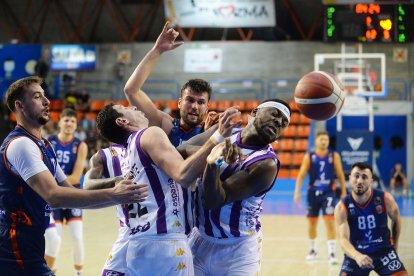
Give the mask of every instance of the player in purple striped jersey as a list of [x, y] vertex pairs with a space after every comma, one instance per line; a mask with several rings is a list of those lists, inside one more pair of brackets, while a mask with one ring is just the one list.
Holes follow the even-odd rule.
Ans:
[[[269, 144], [275, 141], [289, 124], [291, 111], [289, 105], [282, 100], [274, 99], [264, 102], [252, 111], [250, 121], [244, 129], [234, 132], [226, 142], [215, 147], [208, 157], [202, 180], [199, 184], [196, 193], [196, 204], [195, 209], [196, 225], [190, 237], [190, 243], [194, 257], [194, 267], [196, 275], [259, 275], [262, 247], [262, 239], [260, 217], [262, 203], [267, 191], [271, 189], [276, 179], [280, 166], [280, 162]], [[238, 156], [238, 150], [242, 158], [224, 158], [224, 156]]]
[[[84, 185], [86, 189], [99, 189], [116, 186], [116, 182], [123, 180], [123, 175], [128, 173], [130, 169], [129, 163], [126, 157], [126, 150], [124, 146], [116, 144], [114, 144], [107, 148], [101, 149], [90, 158], [90, 168], [85, 175]], [[126, 255], [128, 244], [129, 229], [128, 222], [128, 209], [118, 204], [116, 207], [120, 226], [118, 233], [118, 236], [113, 246], [102, 271], [102, 276], [105, 276], [112, 273], [121, 276], [125, 275], [127, 271], [126, 260]]]
[[183, 191], [179, 186], [189, 187], [201, 173], [206, 163], [206, 158], [212, 148], [226, 136], [230, 135], [233, 128], [238, 126], [242, 122], [233, 123], [232, 119], [241, 114], [235, 107], [226, 110], [220, 118], [218, 129], [213, 135], [195, 154], [185, 160], [181, 156], [171, 143], [163, 130], [158, 127], [148, 127], [148, 120], [142, 112], [133, 107], [127, 107], [111, 104], [104, 107], [98, 115], [97, 120], [97, 126], [101, 134], [109, 140], [121, 144], [127, 144], [127, 153], [129, 157], [130, 169], [129, 174], [135, 183], [147, 183], [149, 187], [148, 199], [139, 204], [133, 204], [129, 206], [129, 216], [130, 235], [127, 256], [128, 275], [193, 275], [192, 255], [188, 245], [185, 230], [184, 200]]
[[[349, 179], [352, 193], [344, 197], [335, 209], [335, 221], [338, 231], [340, 244], [345, 253], [345, 255], [340, 274], [342, 276], [352, 275], [363, 276], [368, 276], [372, 270], [381, 275], [393, 275], [397, 276], [408, 275], [406, 270], [397, 253], [399, 239], [401, 228], [401, 220], [398, 206], [391, 194], [372, 188], [372, 168], [368, 165], [364, 163], [355, 163], [352, 167]], [[388, 217], [391, 221], [391, 232], [388, 226]]]

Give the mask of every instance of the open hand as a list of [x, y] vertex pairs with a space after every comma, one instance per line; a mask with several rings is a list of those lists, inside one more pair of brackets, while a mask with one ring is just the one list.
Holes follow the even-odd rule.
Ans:
[[234, 107], [227, 108], [224, 112], [219, 115], [219, 125], [218, 130], [220, 134], [224, 137], [229, 137], [232, 133], [233, 128], [237, 128], [238, 127], [242, 124], [242, 120], [235, 122], [232, 121], [233, 119], [241, 114], [238, 106], [232, 106]]
[[124, 179], [116, 184], [116, 186], [112, 189], [112, 193], [113, 201], [119, 204], [126, 204], [139, 202], [143, 202], [147, 198], [148, 194], [148, 186], [145, 184], [137, 184], [133, 183], [131, 179]]
[[167, 21], [164, 26], [162, 31], [156, 41], [154, 48], [157, 50], [161, 53], [165, 52], [166, 51], [172, 50], [180, 46], [185, 42], [181, 42], [183, 41], [177, 42], [175, 41], [179, 34], [179, 33], [172, 28], [168, 29], [169, 21]]

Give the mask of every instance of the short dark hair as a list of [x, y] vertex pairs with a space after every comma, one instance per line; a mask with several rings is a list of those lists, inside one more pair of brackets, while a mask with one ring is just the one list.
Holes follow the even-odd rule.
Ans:
[[22, 101], [27, 88], [29, 86], [33, 84], [42, 84], [43, 80], [42, 78], [35, 76], [32, 76], [28, 77], [22, 78], [12, 83], [7, 90], [5, 98], [5, 101], [10, 111], [15, 112], [16, 110], [15, 105], [15, 101], [18, 100]]
[[373, 176], [373, 171], [371, 166], [369, 164], [361, 162], [356, 162], [358, 163], [354, 163], [351, 168], [351, 171], [356, 167], [362, 170], [368, 169], [371, 173]]
[[329, 133], [326, 131], [318, 131], [316, 135], [316, 137], [318, 137], [324, 135], [325, 135], [329, 137]]
[[60, 114], [60, 118], [67, 117], [73, 117], [77, 118], [77, 113], [74, 109], [70, 108], [65, 108], [65, 110], [64, 108]]
[[184, 90], [187, 88], [191, 88], [191, 90], [197, 93], [203, 93], [207, 92], [208, 94], [208, 100], [210, 100], [212, 89], [210, 84], [206, 81], [202, 79], [189, 79], [182, 87], [180, 93], [180, 97], [184, 96], [183, 95]]
[[123, 116], [123, 114], [114, 109], [114, 103], [111, 103], [105, 106], [104, 106], [102, 110], [98, 113], [96, 120], [98, 130], [101, 135], [108, 140], [115, 143], [120, 144], [125, 144], [126, 140], [129, 135], [129, 132], [122, 128], [116, 123], [116, 119]]

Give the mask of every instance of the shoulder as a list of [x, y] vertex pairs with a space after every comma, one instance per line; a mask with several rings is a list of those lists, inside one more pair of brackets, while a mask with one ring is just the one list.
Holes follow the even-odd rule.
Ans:
[[91, 166], [95, 167], [98, 166], [102, 165], [103, 163], [101, 152], [101, 151], [102, 150], [102, 151], [105, 149], [102, 149], [101, 150], [97, 151], [91, 158], [90, 161]]
[[18, 136], [20, 137], [16, 137], [10, 140], [8, 144], [8, 149], [12, 149], [12, 151], [24, 151], [29, 150], [34, 148], [38, 148], [38, 147], [35, 142], [31, 139], [25, 136]]

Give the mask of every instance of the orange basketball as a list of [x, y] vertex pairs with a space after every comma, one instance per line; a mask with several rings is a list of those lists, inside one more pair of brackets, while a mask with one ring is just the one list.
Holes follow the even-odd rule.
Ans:
[[313, 71], [303, 76], [299, 81], [295, 89], [294, 98], [296, 104], [301, 113], [307, 117], [314, 120], [327, 120], [335, 116], [342, 108], [345, 98], [344, 86], [342, 84], [333, 74], [322, 71]]

